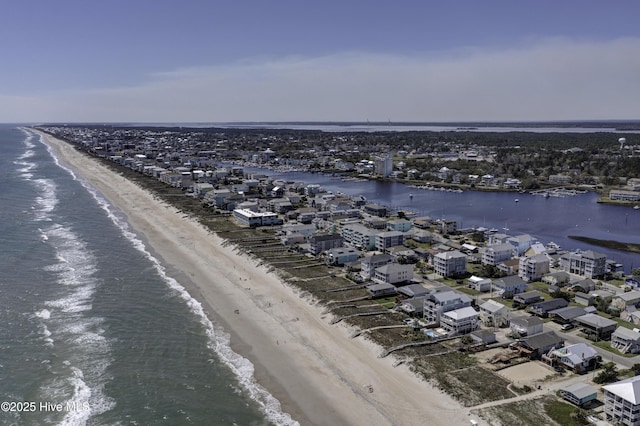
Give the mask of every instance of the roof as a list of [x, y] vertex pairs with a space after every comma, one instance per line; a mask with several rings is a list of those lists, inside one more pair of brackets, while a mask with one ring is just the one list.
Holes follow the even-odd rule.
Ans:
[[635, 290], [637, 291], [632, 291], [624, 293], [619, 294], [613, 297], [616, 299], [620, 299], [625, 301], [626, 302], [633, 301], [639, 299], [640, 299], [640, 291]]
[[533, 310], [547, 312], [568, 306], [568, 301], [564, 299], [560, 298], [555, 298], [557, 299], [553, 299], [541, 302], [535, 303], [529, 307]]
[[524, 300], [532, 298], [537, 298], [542, 299], [542, 295], [537, 291], [536, 290], [532, 290], [515, 295], [514, 298], [517, 297], [518, 299], [522, 299]]
[[614, 332], [612, 336], [616, 336], [624, 339], [627, 340], [639, 341], [640, 339], [640, 333], [632, 330], [625, 327], [618, 327]]
[[447, 312], [442, 314], [443, 316], [447, 316], [453, 319], [458, 321], [467, 318], [473, 317], [478, 315], [478, 312], [474, 308], [470, 307], [465, 307], [459, 309]]
[[573, 395], [578, 399], [583, 399], [593, 395], [597, 393], [597, 389], [589, 384], [583, 383], [575, 383], [565, 387], [561, 389], [561, 391], [569, 393]]
[[521, 341], [525, 342], [530, 348], [535, 350], [557, 345], [564, 340], [552, 331], [551, 331], [538, 334], [521, 339]]
[[614, 394], [631, 403], [634, 405], [638, 405], [640, 402], [640, 376], [636, 376], [634, 377], [617, 382], [610, 385], [603, 386], [603, 389]]
[[390, 289], [396, 289], [394, 288], [396, 287], [391, 284], [385, 283], [378, 283], [380, 284], [376, 284], [368, 285], [366, 288], [371, 291], [380, 291]]
[[578, 364], [585, 360], [592, 358], [598, 355], [597, 351], [591, 346], [585, 343], [576, 343], [557, 350], [556, 352], [570, 359], [574, 364]]
[[542, 325], [543, 321], [538, 317], [534, 316], [523, 316], [525, 317], [520, 317], [512, 318], [510, 323], [514, 324], [521, 325], [525, 327], [529, 327], [533, 326]]
[[500, 303], [493, 300], [487, 300], [487, 301], [483, 303], [480, 307], [481, 309], [489, 312], [494, 313], [506, 307], [506, 306]]
[[586, 314], [586, 312], [583, 308], [576, 306], [568, 306], [562, 308], [556, 309], [549, 312], [550, 315], [554, 315], [566, 320], [570, 320]]
[[614, 321], [600, 316], [596, 314], [587, 314], [576, 318], [576, 322], [577, 321], [583, 324], [589, 325], [598, 328], [602, 328], [614, 326], [617, 326], [617, 323]]
[[425, 295], [429, 293], [427, 289], [420, 284], [412, 284], [398, 288], [398, 292], [405, 295], [409, 297], [415, 297]]
[[446, 291], [436, 293], [431, 295], [431, 299], [437, 302], [442, 303], [459, 299], [463, 302], [471, 302], [471, 299], [465, 294], [452, 290]]

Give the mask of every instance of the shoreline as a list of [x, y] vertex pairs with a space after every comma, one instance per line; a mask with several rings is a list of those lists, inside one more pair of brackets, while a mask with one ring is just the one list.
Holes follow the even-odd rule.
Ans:
[[283, 411], [302, 424], [422, 424], [445, 425], [468, 422], [466, 410], [451, 398], [420, 379], [405, 366], [393, 367], [393, 358], [376, 359], [380, 348], [364, 338], [349, 338], [350, 329], [343, 325], [331, 325], [321, 315], [321, 308], [302, 298], [276, 275], [245, 255], [239, 254], [233, 246], [223, 247], [221, 238], [211, 233], [193, 219], [158, 200], [152, 194], [114, 172], [69, 144], [44, 133], [30, 129], [43, 137], [61, 160], [75, 170], [126, 216], [129, 224], [143, 239], [148, 250], [160, 259], [170, 277], [175, 278], [202, 307], [211, 321], [220, 326], [230, 335], [230, 348], [254, 364], [254, 379], [279, 400]]

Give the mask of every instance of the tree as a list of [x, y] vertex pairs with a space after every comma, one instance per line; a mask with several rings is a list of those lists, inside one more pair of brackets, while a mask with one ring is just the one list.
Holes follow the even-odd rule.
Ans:
[[606, 362], [608, 363], [603, 364], [602, 369], [598, 375], [593, 379], [594, 383], [599, 384], [608, 383], [616, 381], [618, 377], [618, 371], [615, 363], [611, 362]]

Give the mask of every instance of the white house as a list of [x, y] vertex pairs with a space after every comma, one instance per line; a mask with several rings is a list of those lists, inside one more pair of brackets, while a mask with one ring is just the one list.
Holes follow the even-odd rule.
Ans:
[[438, 253], [433, 258], [433, 265], [436, 273], [444, 277], [455, 277], [466, 273], [466, 266], [467, 256], [463, 253], [457, 250], [453, 250], [451, 251]]
[[509, 313], [510, 311], [508, 307], [500, 303], [493, 300], [488, 300], [479, 306], [479, 316], [485, 326], [490, 327], [499, 327], [509, 325]]
[[541, 279], [543, 275], [549, 273], [550, 261], [548, 257], [544, 253], [531, 256], [524, 256], [520, 258], [519, 263], [518, 276], [525, 281], [537, 281]]
[[607, 421], [616, 424], [621, 424], [631, 426], [635, 426], [640, 425], [640, 376], [636, 376], [609, 385], [603, 386], [604, 394], [604, 411]]
[[440, 319], [440, 324], [442, 328], [446, 330], [449, 335], [454, 335], [467, 334], [478, 328], [479, 318], [478, 312], [474, 311], [476, 310], [469, 306], [443, 313]]
[[413, 265], [407, 264], [390, 263], [375, 269], [373, 280], [380, 283], [397, 284], [409, 281], [413, 279]]

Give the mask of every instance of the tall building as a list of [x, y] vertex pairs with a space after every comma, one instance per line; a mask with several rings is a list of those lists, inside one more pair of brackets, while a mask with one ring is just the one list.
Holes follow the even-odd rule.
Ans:
[[379, 176], [386, 177], [390, 176], [393, 171], [393, 160], [391, 155], [382, 156], [376, 157], [374, 165], [374, 173]]

